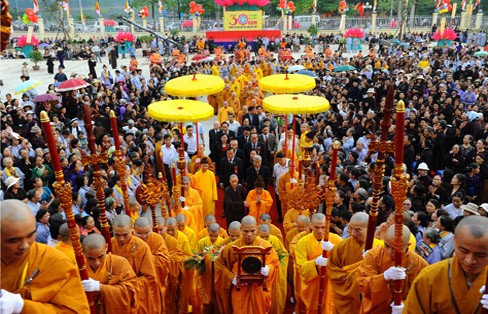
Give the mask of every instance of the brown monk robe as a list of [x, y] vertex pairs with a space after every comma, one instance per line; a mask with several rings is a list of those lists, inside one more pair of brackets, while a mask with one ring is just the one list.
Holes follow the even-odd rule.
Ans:
[[162, 217], [157, 217], [158, 228], [158, 232], [162, 237], [168, 249], [170, 258], [170, 264], [168, 270], [169, 271], [168, 278], [168, 285], [166, 291], [165, 297], [166, 313], [177, 313], [178, 300], [177, 295], [177, 290], [179, 282], [180, 267], [184, 267], [183, 262], [185, 257], [182, 253], [178, 240], [171, 236], [166, 233], [165, 219]]
[[137, 299], [138, 291], [136, 282], [137, 278], [128, 261], [124, 258], [110, 253], [106, 254], [107, 245], [103, 236], [96, 234], [91, 234], [86, 237], [83, 242], [83, 249], [85, 256], [88, 274], [91, 279], [82, 281], [85, 291], [94, 293], [94, 296], [97, 313], [137, 313], [138, 304], [136, 303]]
[[79, 277], [78, 271], [65, 254], [46, 245], [35, 242], [36, 232], [36, 221], [29, 207], [20, 200], [7, 200], [0, 202], [1, 248], [1, 289], [0, 306], [3, 312], [44, 314], [53, 313], [81, 313], [86, 314], [90, 313], [88, 302]]
[[155, 264], [160, 286], [161, 296], [163, 301], [161, 304], [163, 313], [166, 313], [165, 296], [167, 290], [169, 270], [171, 261], [168, 249], [164, 240], [161, 235], [152, 231], [152, 227], [150, 221], [144, 217], [140, 217], [135, 222], [134, 227], [135, 235], [146, 243], [149, 247], [155, 259]]
[[155, 259], [148, 245], [144, 241], [132, 235], [132, 222], [130, 217], [126, 215], [116, 215], [113, 221], [113, 229], [112, 248], [113, 254], [124, 257], [128, 260], [137, 276], [137, 284], [139, 291], [137, 302], [139, 306], [138, 313], [161, 313], [161, 303], [162, 303], [157, 271], [155, 265]]

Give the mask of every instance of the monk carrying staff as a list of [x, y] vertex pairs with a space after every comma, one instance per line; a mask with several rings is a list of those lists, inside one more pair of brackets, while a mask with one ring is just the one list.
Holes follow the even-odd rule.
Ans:
[[421, 270], [429, 265], [422, 257], [409, 249], [410, 241], [410, 233], [409, 228], [403, 225], [402, 252], [403, 250], [402, 267], [395, 267], [395, 225], [389, 227], [384, 236], [384, 246], [375, 247], [366, 254], [363, 262], [359, 268], [358, 282], [360, 290], [363, 296], [362, 303], [362, 313], [391, 313], [396, 314], [401, 313], [401, 306], [392, 306], [393, 296], [393, 282], [396, 280], [404, 280], [402, 292], [403, 294], [402, 299], [405, 299], [413, 282]]
[[[353, 215], [348, 226], [348, 230], [350, 237], [336, 245], [331, 252], [328, 265], [328, 274], [333, 292], [333, 297], [335, 313], [359, 313], [361, 305], [360, 294], [357, 278], [357, 272], [360, 265], [363, 260], [363, 252], [367, 234], [367, 230], [369, 215], [363, 212], [359, 212]], [[379, 243], [383, 241], [375, 239]]]
[[272, 299], [271, 297], [272, 293], [271, 288], [278, 272], [279, 262], [276, 252], [272, 249], [270, 254], [266, 259], [266, 264], [262, 267], [260, 272], [264, 276], [268, 290], [263, 292], [262, 287], [256, 284], [248, 285], [242, 285], [239, 292], [234, 288], [237, 283], [236, 273], [237, 271], [237, 258], [233, 250], [232, 246], [245, 247], [246, 246], [260, 246], [264, 248], [271, 247], [270, 243], [256, 237], [257, 227], [257, 223], [255, 218], [251, 216], [245, 216], [241, 222], [242, 237], [232, 243], [232, 245], [227, 244], [215, 262], [215, 279], [218, 308], [221, 313], [233, 313], [238, 314], [243, 313], [249, 313], [264, 314], [270, 311]]
[[126, 215], [116, 215], [112, 223], [114, 237], [112, 239], [112, 253], [126, 258], [136, 274], [137, 278], [137, 286], [139, 290], [137, 301], [139, 306], [138, 313], [161, 313], [161, 297], [158, 277], [155, 266], [155, 260], [148, 245], [142, 240], [134, 236], [133, 237], [132, 221], [130, 217]]
[[[295, 251], [295, 261], [300, 277], [300, 297], [306, 307], [308, 313], [318, 313], [318, 305], [320, 281], [320, 267], [326, 267], [328, 263], [328, 259], [322, 256], [323, 250], [328, 251], [332, 250], [333, 246], [342, 241], [342, 238], [336, 234], [330, 233], [329, 237], [329, 241], [322, 241], [325, 233], [326, 218], [324, 214], [316, 213], [312, 215], [312, 233], [305, 236], [298, 241]], [[333, 307], [331, 290], [330, 287], [324, 295], [324, 303], [325, 313], [330, 313]]]
[[91, 234], [86, 237], [83, 242], [83, 249], [87, 264], [87, 269], [90, 279], [81, 281], [86, 292], [95, 292], [94, 296], [97, 313], [116, 313], [117, 311], [125, 313], [137, 313], [138, 304], [136, 303], [137, 299], [138, 291], [136, 282], [137, 278], [128, 261], [124, 258], [110, 253], [106, 254], [107, 244], [103, 236], [96, 234]]
[[49, 246], [35, 242], [36, 232], [36, 221], [30, 209], [24, 202], [17, 200], [8, 200], [0, 202], [1, 250], [1, 278], [0, 313], [73, 313], [90, 313], [88, 302], [76, 268], [65, 254]]
[[477, 216], [471, 216], [461, 220], [456, 228], [454, 237], [455, 253], [454, 257], [429, 266], [420, 272], [413, 284], [406, 300], [403, 313], [481, 313], [483, 308], [488, 310], [488, 295], [485, 284], [488, 271], [488, 218]]

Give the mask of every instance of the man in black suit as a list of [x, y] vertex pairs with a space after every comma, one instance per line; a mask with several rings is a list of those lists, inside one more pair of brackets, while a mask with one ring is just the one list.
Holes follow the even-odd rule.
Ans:
[[255, 111], [256, 111], [256, 100], [254, 100], [251, 102], [251, 106], [249, 106], [249, 112], [247, 116], [244, 116], [244, 114], [242, 119], [247, 118], [249, 119], [250, 125], [256, 127], [257, 130], [259, 127], [259, 118]]
[[257, 180], [258, 176], [261, 176], [263, 180], [265, 185], [265, 190], [268, 185], [270, 181], [271, 175], [270, 171], [268, 167], [262, 165], [262, 160], [261, 156], [257, 155], [256, 155], [253, 160], [253, 165], [246, 169], [246, 177], [245, 181], [247, 190], [249, 191], [253, 189], [254, 189], [254, 182]]
[[243, 163], [240, 158], [235, 157], [234, 150], [228, 149], [226, 152], [226, 158], [222, 158], [220, 161], [219, 178], [219, 187], [226, 189], [230, 184], [229, 179], [232, 174], [236, 174], [239, 178], [239, 182], [244, 182], [244, 172]]
[[237, 137], [238, 145], [241, 150], [245, 150], [244, 149], [245, 144], [249, 142], [250, 140], [251, 127], [249, 126], [244, 126], [243, 133], [243, 134]]
[[[220, 122], [215, 120], [213, 129], [209, 130], [209, 147], [211, 151], [215, 146], [219, 140], [218, 134], [220, 131]], [[217, 161], [215, 157], [216, 157], [212, 152], [209, 157], [213, 160]]]
[[238, 159], [244, 160], [245, 158], [245, 154], [243, 150], [238, 147], [238, 141], [234, 139], [230, 142], [230, 146], [234, 151], [235, 157], [240, 158]]
[[252, 133], [250, 137], [250, 142], [249, 142], [244, 145], [244, 150], [245, 156], [244, 165], [247, 169], [251, 164], [250, 155], [252, 150], [255, 150], [257, 155], [261, 156], [263, 160], [263, 164], [266, 164], [267, 161], [266, 156], [266, 149], [263, 143], [259, 142], [258, 139], [258, 134], [256, 133]]
[[222, 122], [221, 125], [221, 129], [218, 134], [218, 139], [220, 139], [223, 134], [227, 134], [229, 141], [233, 139], [237, 138], [237, 136], [235, 132], [229, 129], [229, 125], [228, 122]]
[[274, 165], [273, 160], [274, 162], [274, 155], [277, 150], [277, 140], [275, 135], [271, 133], [270, 132], [270, 127], [266, 125], [265, 124], [262, 128], [262, 134], [259, 135], [259, 141], [263, 143], [266, 149], [266, 158], [268, 162], [268, 164], [264, 164], [271, 169]]

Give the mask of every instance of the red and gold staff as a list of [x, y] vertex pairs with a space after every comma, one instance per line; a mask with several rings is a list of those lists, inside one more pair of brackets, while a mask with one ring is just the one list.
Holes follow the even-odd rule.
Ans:
[[[332, 210], [335, 196], [337, 189], [335, 185], [336, 172], [338, 156], [338, 152], [340, 148], [340, 141], [334, 141], [333, 145], [333, 149], [330, 168], [330, 172], [326, 194], [326, 220], [325, 231], [323, 241], [328, 242], [329, 240], [330, 226]], [[324, 295], [328, 287], [327, 274], [327, 266], [322, 266], [320, 270], [320, 284], [319, 289], [318, 310], [318, 314], [323, 312], [324, 305], [323, 303]], [[331, 250], [323, 250], [322, 255], [323, 258], [328, 258]]]
[[[397, 102], [396, 115], [395, 153], [395, 159], [394, 174], [392, 180], [392, 194], [395, 204], [395, 267], [402, 267], [403, 245], [402, 237], [403, 221], [403, 205], [408, 189], [408, 183], [409, 175], [404, 172], [404, 150], [405, 106], [404, 102], [401, 100]], [[393, 293], [394, 299], [394, 306], [402, 306], [402, 294], [403, 280], [395, 280]]]
[[379, 196], [382, 189], [382, 182], [385, 171], [385, 167], [384, 163], [388, 153], [394, 153], [394, 146], [391, 141], [387, 141], [388, 134], [388, 130], [391, 124], [390, 118], [393, 107], [394, 95], [395, 92], [394, 85], [391, 85], [388, 91], [385, 106], [383, 113], [383, 118], [381, 124], [381, 136], [379, 141], [375, 139], [370, 143], [369, 150], [378, 152], [374, 170], [373, 187], [373, 197], [369, 215], [367, 237], [365, 244], [365, 251], [372, 249], [375, 234], [378, 214]]
[[[82, 249], [79, 237], [79, 230], [75, 220], [72, 208], [72, 191], [71, 184], [65, 181], [65, 180], [56, 144], [51, 127], [49, 118], [46, 112], [42, 110], [40, 117], [44, 135], [52, 158], [52, 163], [56, 181], [53, 185], [55, 191], [60, 201], [61, 206], [64, 210], [69, 230], [70, 238], [74, 251], [76, 260], [79, 270], [81, 280], [88, 280], [89, 278], [85, 264], [85, 258]], [[96, 313], [92, 292], [86, 292], [87, 298], [90, 306], [90, 310], [92, 314]]]
[[83, 166], [92, 165], [93, 171], [94, 184], [96, 188], [96, 195], [100, 212], [101, 228], [101, 232], [104, 237], [107, 244], [107, 252], [112, 252], [110, 230], [109, 225], [107, 220], [105, 204], [105, 197], [103, 180], [101, 174], [99, 163], [107, 164], [107, 156], [105, 152], [97, 154], [95, 141], [95, 137], [93, 131], [90, 107], [86, 104], [83, 104], [82, 110], [83, 109], [85, 129], [87, 134], [88, 145], [91, 155], [87, 155], [82, 157]]
[[131, 216], [130, 204], [128, 190], [127, 186], [126, 171], [126, 163], [122, 155], [120, 147], [120, 141], [118, 131], [118, 127], [116, 118], [115, 114], [112, 109], [110, 112], [110, 118], [111, 124], [114, 140], [115, 151], [116, 155], [115, 162], [115, 167], [118, 174], [121, 180], [121, 186], [123, 197], [125, 211], [127, 216]]

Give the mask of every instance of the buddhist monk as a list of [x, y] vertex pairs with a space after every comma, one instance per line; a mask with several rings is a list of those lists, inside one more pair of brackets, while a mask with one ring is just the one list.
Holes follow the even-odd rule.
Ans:
[[36, 220], [29, 207], [24, 202], [17, 200], [5, 200], [0, 203], [1, 269], [1, 280], [0, 313], [7, 313], [81, 313], [86, 314], [90, 313], [88, 302], [76, 268], [65, 254], [49, 246], [35, 242], [36, 234]]
[[393, 280], [405, 280], [402, 285], [402, 299], [405, 299], [413, 282], [421, 270], [429, 265], [422, 257], [409, 249], [410, 241], [410, 233], [409, 228], [403, 225], [402, 236], [402, 248], [403, 254], [402, 263], [402, 267], [395, 267], [395, 224], [389, 227], [384, 235], [384, 246], [378, 246], [373, 248], [366, 254], [358, 272], [358, 280], [359, 288], [363, 296], [362, 303], [362, 309], [363, 313], [389, 313], [398, 309], [391, 307], [393, 299]]
[[270, 215], [268, 214], [261, 214], [259, 218], [260, 225], [265, 224], [266, 224], [269, 226], [271, 235], [275, 236], [276, 237], [284, 244], [283, 235], [280, 229], [273, 224], [272, 225], [272, 220]]
[[220, 249], [223, 245], [224, 239], [219, 236], [220, 230], [220, 226], [216, 223], [212, 223], [207, 227], [209, 236], [206, 237], [198, 241], [196, 252], [201, 253], [205, 251], [207, 252], [205, 256], [205, 272], [201, 274], [197, 277], [197, 287], [203, 306], [203, 313], [214, 314], [216, 309], [216, 298], [214, 290], [214, 263], [220, 251]]
[[288, 257], [288, 253], [284, 247], [283, 242], [277, 237], [271, 234], [271, 230], [270, 225], [266, 224], [261, 224], [259, 227], [259, 237], [269, 242], [277, 253], [279, 260], [279, 269], [275, 280], [273, 284], [272, 291], [272, 301], [271, 305], [270, 314], [279, 314], [283, 313], [285, 307], [287, 292], [287, 279]]
[[56, 244], [55, 248], [65, 253], [73, 264], [73, 265], [77, 266], [77, 264], [72, 243], [70, 239], [69, 230], [67, 223], [63, 223], [59, 228], [58, 238], [59, 240], [58, 244]]
[[197, 237], [194, 231], [186, 225], [186, 219], [185, 215], [181, 214], [177, 214], [179, 215], [176, 215], [177, 226], [178, 230], [184, 234], [187, 238], [190, 245], [190, 249], [193, 251], [196, 251], [198, 240], [197, 242]]
[[233, 313], [238, 314], [243, 313], [253, 313], [260, 314], [269, 313], [271, 306], [272, 287], [279, 267], [279, 259], [273, 248], [266, 259], [266, 265], [262, 265], [260, 273], [264, 276], [268, 289], [267, 291], [263, 291], [262, 287], [256, 284], [246, 285], [241, 286], [238, 292], [235, 287], [237, 283], [236, 275], [237, 273], [237, 258], [234, 253], [233, 246], [241, 247], [244, 246], [260, 246], [264, 248], [271, 247], [270, 243], [256, 237], [257, 229], [257, 223], [255, 218], [251, 216], [245, 216], [241, 222], [242, 237], [231, 244], [233, 245], [226, 245], [216, 261], [215, 266], [216, 271], [215, 280], [217, 296], [218, 310], [222, 313]]
[[285, 247], [288, 251], [291, 242], [296, 235], [310, 228], [310, 218], [304, 215], [298, 215], [297, 218], [296, 223], [296, 227], [292, 229], [286, 234], [285, 243]]
[[160, 285], [161, 296], [163, 301], [161, 304], [163, 313], [166, 312], [166, 307], [164, 302], [168, 284], [168, 278], [171, 261], [168, 249], [162, 236], [157, 233], [152, 231], [153, 229], [149, 220], [144, 217], [139, 217], [134, 224], [134, 229], [135, 235], [146, 243], [149, 247], [155, 259], [155, 265], [158, 276], [158, 280]]
[[273, 203], [273, 200], [271, 195], [268, 191], [264, 189], [265, 185], [262, 177], [258, 175], [258, 177], [254, 184], [254, 189], [249, 192], [246, 198], [246, 201], [249, 205], [249, 215], [254, 217], [256, 221], [260, 215], [264, 213], [269, 213]]
[[[196, 155], [191, 158], [188, 166], [189, 172], [189, 173], [194, 174], [198, 171], [205, 157], [208, 165], [207, 171], [208, 170], [214, 172], [215, 168], [212, 161], [210, 157], [205, 155], [204, 153], [205, 149], [205, 145], [201, 144], [200, 143], [199, 148], [199, 149]], [[199, 181], [199, 186], [203, 186], [205, 182], [200, 182], [201, 180], [196, 179]]]
[[[208, 226], [213, 223], [215, 223], [217, 222], [215, 216], [213, 215], [207, 215], [205, 218], [205, 228], [200, 231], [197, 236], [197, 239], [198, 241], [208, 236], [209, 236], [208, 230]], [[227, 231], [224, 228], [220, 227], [219, 236], [223, 238], [223, 239], [227, 239], [228, 237]]]
[[224, 239], [223, 245], [226, 245], [230, 243], [239, 239], [241, 239], [240, 238], [242, 234], [241, 227], [241, 223], [237, 221], [234, 221], [230, 223], [228, 229], [228, 234], [229, 234], [228, 238]]
[[216, 182], [215, 175], [212, 171], [208, 170], [211, 163], [207, 157], [202, 157], [200, 165], [200, 169], [195, 173], [195, 177], [202, 189], [203, 216], [204, 217], [210, 214], [215, 216], [215, 202], [217, 199], [217, 187]]
[[349, 237], [335, 246], [331, 252], [328, 265], [328, 275], [333, 292], [333, 300], [336, 314], [343, 313], [359, 313], [361, 306], [360, 293], [357, 278], [357, 272], [360, 265], [363, 260], [363, 255], [364, 245], [366, 240], [369, 215], [363, 212], [358, 212], [352, 216], [348, 226]]
[[139, 306], [138, 313], [160, 313], [161, 309], [161, 296], [159, 287], [158, 276], [155, 264], [155, 259], [148, 245], [142, 240], [132, 235], [133, 231], [131, 218], [127, 215], [116, 215], [112, 224], [114, 237], [112, 239], [112, 253], [126, 258], [137, 276], [137, 285], [139, 292], [137, 302]]
[[[328, 263], [328, 259], [322, 256], [322, 251], [331, 251], [334, 245], [338, 244], [343, 239], [339, 236], [332, 233], [329, 234], [329, 241], [323, 241], [325, 231], [326, 219], [324, 214], [316, 213], [311, 217], [312, 233], [305, 236], [298, 241], [295, 251], [295, 260], [300, 278], [300, 297], [306, 308], [306, 313], [318, 313], [320, 279], [320, 267], [326, 267]], [[322, 313], [331, 313], [333, 309], [332, 296], [331, 289], [328, 289], [322, 301], [325, 311]]]
[[182, 184], [186, 193], [181, 197], [181, 201], [185, 202], [185, 207], [182, 209], [191, 213], [194, 219], [193, 223], [187, 220], [188, 226], [194, 230], [197, 234], [203, 227], [203, 205], [201, 197], [198, 191], [190, 187], [190, 178], [184, 175]]
[[404, 313], [455, 313], [454, 309], [458, 309], [457, 313], [475, 313], [482, 312], [482, 308], [488, 309], [488, 296], [485, 284], [488, 271], [488, 218], [479, 216], [470, 216], [461, 220], [455, 229], [454, 242], [454, 256], [450, 259], [439, 262], [423, 269], [413, 283], [405, 303]]
[[136, 303], [139, 292], [137, 288], [137, 277], [128, 261], [124, 258], [107, 252], [107, 244], [103, 236], [96, 234], [90, 234], [83, 240], [83, 250], [86, 261], [88, 274], [90, 279], [81, 281], [86, 292], [94, 292], [94, 296], [97, 313], [114, 313], [118, 312], [131, 313], [137, 313], [138, 304]]

